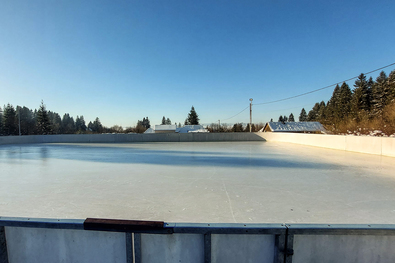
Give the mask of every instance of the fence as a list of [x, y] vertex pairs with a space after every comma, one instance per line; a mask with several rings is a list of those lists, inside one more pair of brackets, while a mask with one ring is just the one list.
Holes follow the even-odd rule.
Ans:
[[307, 224], [303, 225], [271, 224], [219, 224], [169, 223], [160, 222], [101, 219], [74, 220], [70, 219], [46, 219], [8, 218], [0, 217], [0, 263], [27, 262], [119, 262], [127, 263], [154, 262], [277, 262], [395, 262], [395, 225], [317, 225]]

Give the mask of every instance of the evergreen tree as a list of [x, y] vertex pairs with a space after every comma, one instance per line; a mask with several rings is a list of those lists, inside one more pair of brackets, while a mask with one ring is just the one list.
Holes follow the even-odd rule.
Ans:
[[270, 122], [273, 122], [273, 119], [271, 118]]
[[358, 113], [362, 110], [366, 112], [370, 111], [370, 93], [369, 89], [370, 89], [368, 81], [367, 82], [366, 77], [364, 74], [360, 74], [355, 82], [354, 87], [356, 88], [353, 90], [352, 101], [352, 110], [354, 114]]
[[387, 81], [387, 77], [383, 70], [374, 82], [372, 89], [372, 107], [371, 114], [375, 117], [382, 119], [382, 116], [383, 110], [386, 104], [386, 95], [388, 94]]
[[3, 113], [1, 107], [0, 108], [0, 136], [3, 135]]
[[284, 115], [283, 117], [283, 121], [286, 122], [288, 122], [288, 120], [287, 116]]
[[[250, 126], [249, 122], [246, 126], [246, 129], [245, 127], [244, 132], [249, 132], [250, 130]], [[254, 124], [252, 124], [251, 127], [251, 132], [256, 132], [256, 128]]]
[[168, 117], [165, 122], [166, 125], [171, 125], [172, 124], [170, 119]]
[[234, 124], [231, 130], [233, 132], [243, 132], [244, 128], [243, 130], [243, 125], [241, 123], [237, 123], [235, 124]]
[[289, 116], [288, 121], [291, 122], [295, 122], [294, 116], [292, 112]]
[[58, 113], [50, 111], [48, 111], [48, 115], [50, 120], [52, 131], [53, 134], [59, 134], [61, 133], [61, 129], [62, 121], [60, 115]]
[[338, 106], [340, 103], [340, 86], [338, 85], [336, 85], [331, 98], [328, 103], [328, 109], [327, 113], [329, 121], [333, 123], [337, 123], [340, 118], [340, 115]]
[[145, 127], [147, 129], [151, 127], [150, 124], [149, 118], [147, 116], [145, 119], [144, 117], [142, 123], [143, 127]]
[[279, 122], [285, 123], [283, 122], [285, 122], [283, 117], [284, 116], [280, 115], [278, 121]]
[[100, 119], [97, 116], [96, 118], [93, 123], [92, 123], [90, 128], [92, 132], [98, 133], [102, 133], [104, 132], [104, 128], [102, 124], [101, 123]]
[[395, 100], [395, 70], [394, 70], [389, 74], [388, 79], [388, 87], [389, 91], [388, 100], [389, 103], [393, 103]]
[[51, 130], [50, 120], [48, 114], [48, 113], [44, 104], [43, 101], [42, 101], [38, 111], [37, 110], [37, 115], [36, 120], [37, 130], [38, 134], [50, 134]]
[[166, 123], [166, 119], [164, 115], [162, 119], [161, 125], [165, 125]]
[[18, 134], [17, 121], [16, 116], [16, 112], [14, 108], [11, 104], [8, 103], [5, 107], [4, 105], [3, 118], [3, 131], [4, 135], [16, 135]]
[[350, 89], [348, 85], [345, 82], [341, 85], [340, 90], [340, 104], [337, 106], [340, 107], [340, 115], [342, 119], [345, 118], [346, 118], [350, 115], [351, 109], [351, 104], [352, 94]]
[[75, 123], [73, 117], [69, 117], [71, 116], [67, 113], [65, 113], [62, 119], [61, 130], [62, 134], [74, 134], [75, 132]]
[[307, 121], [307, 114], [304, 108], [303, 107], [299, 116], [299, 122], [303, 122]]
[[79, 133], [85, 133], [86, 129], [87, 129], [84, 118], [82, 115], [80, 117], [77, 115], [75, 123], [75, 128], [78, 134]]
[[315, 103], [315, 104], [312, 109], [313, 110], [310, 110], [307, 116], [307, 121], [318, 121], [318, 118], [320, 109], [320, 105], [319, 103]]
[[193, 106], [192, 106], [187, 118], [185, 122], [186, 125], [199, 125], [199, 119], [198, 115], [195, 110]]

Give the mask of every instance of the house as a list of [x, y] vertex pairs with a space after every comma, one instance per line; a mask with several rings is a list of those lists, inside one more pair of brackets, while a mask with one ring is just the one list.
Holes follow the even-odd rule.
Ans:
[[304, 133], [325, 133], [325, 129], [321, 123], [317, 122], [284, 122], [286, 123], [278, 122], [269, 122], [264, 126], [265, 127], [259, 131], [262, 132], [283, 132]]

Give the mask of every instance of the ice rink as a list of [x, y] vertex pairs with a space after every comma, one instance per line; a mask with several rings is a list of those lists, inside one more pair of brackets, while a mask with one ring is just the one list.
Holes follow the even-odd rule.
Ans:
[[284, 143], [266, 142], [197, 142], [189, 143], [72, 144], [0, 145], [0, 216], [50, 218], [85, 218], [90, 217], [143, 220], [157, 220], [169, 222], [290, 223], [333, 223], [364, 224], [395, 223], [395, 158], [325, 149]]

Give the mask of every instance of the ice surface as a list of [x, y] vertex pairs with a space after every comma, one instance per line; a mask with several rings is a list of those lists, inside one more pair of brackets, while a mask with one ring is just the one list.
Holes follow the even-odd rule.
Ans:
[[0, 146], [0, 216], [52, 218], [81, 218], [92, 217], [149, 220], [159, 220], [175, 222], [304, 223], [395, 223], [395, 158], [324, 149], [276, 142], [231, 142], [205, 143], [190, 143], [83, 144], [53, 144], [7, 145]]

